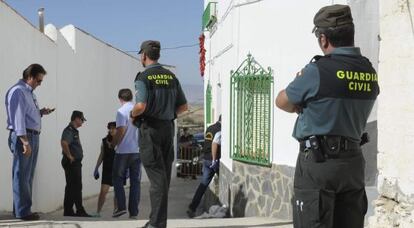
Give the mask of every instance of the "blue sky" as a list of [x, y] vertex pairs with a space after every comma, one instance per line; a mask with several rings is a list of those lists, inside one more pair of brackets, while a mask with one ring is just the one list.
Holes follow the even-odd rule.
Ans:
[[[136, 51], [143, 40], [152, 39], [160, 40], [163, 48], [194, 44], [198, 43], [198, 38], [201, 33], [201, 21], [203, 10], [203, 0], [124, 0], [118, 1], [112, 0], [6, 0], [7, 3], [37, 27], [38, 21], [37, 8], [45, 7], [45, 24], [51, 23], [60, 28], [68, 24], [72, 24], [92, 34], [102, 40], [124, 51]], [[200, 85], [203, 83], [199, 73], [198, 54], [198, 46], [185, 48], [162, 51], [160, 62], [177, 66], [177, 73], [182, 84], [196, 84]]]

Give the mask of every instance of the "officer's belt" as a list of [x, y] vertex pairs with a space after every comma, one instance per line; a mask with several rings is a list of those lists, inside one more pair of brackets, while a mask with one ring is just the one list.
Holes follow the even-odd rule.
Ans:
[[164, 125], [172, 122], [172, 120], [164, 120], [150, 117], [146, 116], [144, 117], [142, 117], [142, 123], [144, 123], [152, 127], [157, 127], [162, 126]]
[[[341, 151], [352, 150], [356, 150], [360, 149], [360, 143], [358, 142], [352, 141], [347, 138], [348, 137], [336, 136], [332, 136], [327, 135], [323, 136], [317, 136], [319, 143], [322, 148], [324, 148], [324, 145], [327, 145], [329, 140], [338, 140], [339, 142], [339, 150]], [[304, 151], [305, 149], [310, 147], [309, 146], [310, 144], [309, 139], [301, 139], [300, 141], [299, 139], [300, 147], [300, 151]]]

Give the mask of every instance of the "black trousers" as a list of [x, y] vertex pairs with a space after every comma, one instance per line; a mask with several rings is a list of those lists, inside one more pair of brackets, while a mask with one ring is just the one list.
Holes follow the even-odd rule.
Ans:
[[73, 205], [75, 205], [77, 212], [84, 211], [82, 203], [82, 171], [81, 173], [82, 166], [81, 161], [75, 161], [71, 163], [69, 160], [64, 157], [62, 160], [62, 166], [65, 172], [66, 183], [64, 201], [64, 212], [69, 213], [73, 212]]
[[365, 163], [361, 150], [360, 149], [352, 151], [343, 151], [340, 153], [354, 153], [351, 157], [344, 158], [328, 159], [324, 162], [320, 163], [312, 162], [304, 152], [300, 152], [297, 160], [294, 183], [294, 196], [292, 199], [294, 227], [297, 228], [364, 228], [364, 219], [367, 209], [367, 199], [365, 189], [364, 177]]
[[171, 177], [171, 169], [174, 158], [173, 138], [174, 136], [174, 125], [172, 121], [159, 121], [154, 123], [143, 122], [140, 128], [139, 143], [141, 160], [150, 182], [150, 194], [151, 210], [149, 223], [154, 227], [161, 228], [165, 228], [167, 224], [168, 194]]

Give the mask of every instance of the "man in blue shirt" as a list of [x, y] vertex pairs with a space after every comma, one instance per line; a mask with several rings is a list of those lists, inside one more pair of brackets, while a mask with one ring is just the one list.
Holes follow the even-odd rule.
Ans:
[[300, 142], [300, 151], [297, 161], [294, 180], [293, 217], [295, 228], [319, 227], [330, 228], [362, 228], [364, 224], [364, 219], [367, 209], [367, 199], [365, 191], [364, 175], [365, 161], [360, 147], [363, 143], [361, 139], [369, 116], [379, 91], [377, 74], [368, 59], [362, 56], [359, 48], [354, 47], [354, 26], [350, 8], [345, 5], [331, 5], [320, 9], [314, 18], [314, 32], [324, 56], [315, 56], [314, 61], [307, 65], [286, 88], [279, 93], [276, 99], [276, 105], [284, 111], [299, 114], [294, 128], [293, 136]]
[[50, 114], [55, 109], [44, 108], [40, 109], [35, 95], [33, 92], [42, 82], [46, 73], [45, 69], [40, 64], [32, 64], [23, 71], [23, 78], [21, 79], [6, 92], [5, 103], [7, 114], [7, 128], [10, 132], [8, 142], [9, 147], [13, 155], [13, 173], [12, 177], [13, 187], [13, 199], [14, 217], [25, 220], [39, 220], [39, 214], [31, 212], [32, 200], [32, 191], [33, 179], [37, 161], [39, 145], [39, 137], [41, 130], [41, 116]]

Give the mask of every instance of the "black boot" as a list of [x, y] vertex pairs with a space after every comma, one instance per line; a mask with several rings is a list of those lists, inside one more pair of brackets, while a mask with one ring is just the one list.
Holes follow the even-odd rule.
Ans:
[[84, 209], [84, 208], [78, 210], [77, 211], [75, 215], [77, 217], [93, 217], [87, 213]]

